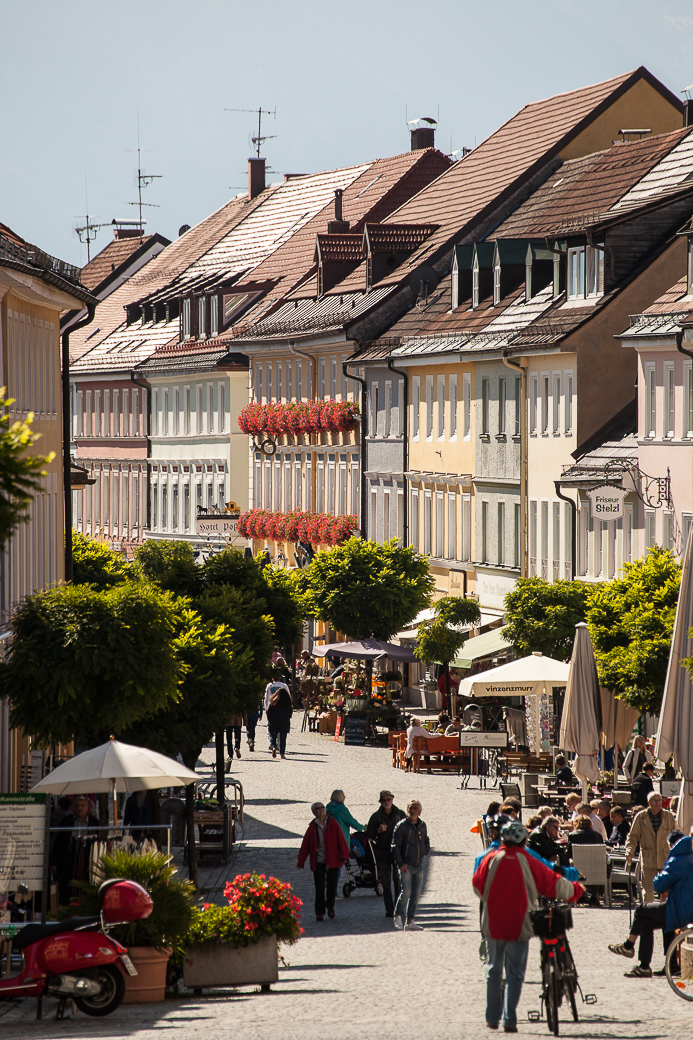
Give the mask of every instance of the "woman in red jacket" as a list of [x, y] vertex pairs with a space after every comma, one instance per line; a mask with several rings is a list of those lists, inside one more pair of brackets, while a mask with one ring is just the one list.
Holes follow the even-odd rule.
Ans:
[[342, 864], [349, 861], [349, 850], [340, 827], [331, 817], [327, 816], [325, 805], [319, 801], [310, 806], [315, 818], [307, 828], [298, 856], [297, 868], [302, 869], [307, 858], [314, 875], [316, 921], [323, 921], [326, 909], [329, 918], [335, 918], [335, 902], [339, 872]]

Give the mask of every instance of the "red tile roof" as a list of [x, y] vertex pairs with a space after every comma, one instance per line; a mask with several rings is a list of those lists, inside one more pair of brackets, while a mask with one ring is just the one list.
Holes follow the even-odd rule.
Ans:
[[439, 228], [437, 224], [394, 224], [390, 223], [380, 224], [366, 223], [364, 235], [364, 245], [367, 237], [371, 253], [384, 252], [392, 253], [414, 251], [432, 234]]
[[314, 260], [321, 258], [323, 262], [360, 262], [363, 257], [363, 236], [359, 234], [348, 234], [318, 234], [317, 236]]
[[103, 249], [82, 269], [81, 278], [81, 283], [90, 290], [94, 289], [144, 244], [150, 241], [154, 236], [148, 235], [142, 238], [136, 237], [130, 237], [119, 239], [114, 239]]

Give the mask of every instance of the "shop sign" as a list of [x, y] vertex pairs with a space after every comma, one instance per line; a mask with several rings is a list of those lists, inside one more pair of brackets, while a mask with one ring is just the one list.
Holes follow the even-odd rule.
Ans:
[[459, 735], [461, 748], [473, 747], [478, 748], [486, 747], [507, 748], [508, 744], [508, 736], [507, 731], [461, 731]]
[[624, 488], [607, 485], [602, 485], [586, 492], [590, 501], [591, 513], [592, 518], [604, 521], [614, 521], [624, 517], [624, 501], [629, 492]]
[[344, 741], [345, 745], [365, 745], [367, 729], [367, 721], [365, 718], [351, 717], [347, 717], [345, 721], [344, 736]]
[[232, 543], [249, 544], [246, 538], [238, 532], [238, 524], [239, 516], [230, 514], [211, 514], [206, 516], [197, 516], [196, 521], [196, 532], [198, 536], [213, 538], [219, 537], [230, 540]]
[[17, 882], [24, 882], [31, 891], [41, 890], [43, 886], [43, 878], [46, 822], [46, 794], [0, 794], [0, 861], [7, 850], [14, 850], [14, 859], [10, 878]]

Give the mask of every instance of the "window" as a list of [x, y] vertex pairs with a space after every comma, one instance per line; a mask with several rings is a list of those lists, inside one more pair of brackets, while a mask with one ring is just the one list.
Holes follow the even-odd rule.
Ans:
[[266, 392], [267, 400], [269, 401], [273, 399], [273, 368], [271, 362], [266, 362], [266, 381], [267, 385]]
[[276, 398], [278, 402], [282, 402], [283, 392], [283, 365], [281, 361], [276, 362]]
[[655, 438], [656, 434], [656, 374], [654, 365], [646, 366], [645, 373], [646, 403], [646, 422], [645, 437]]
[[541, 577], [548, 581], [548, 560], [549, 550], [548, 546], [549, 534], [549, 503], [542, 500], [541, 507]]
[[214, 434], [214, 389], [213, 384], [209, 383], [207, 387], [207, 434]]
[[573, 430], [573, 376], [572, 372], [565, 372], [564, 417], [564, 431], [566, 435], [572, 434]]
[[506, 432], [506, 409], [507, 387], [507, 380], [502, 377], [499, 381], [498, 410], [498, 434], [504, 436]]
[[693, 524], [693, 515], [689, 514], [683, 513], [681, 518], [682, 526], [682, 538], [680, 552], [681, 557], [683, 557], [685, 553], [689, 538], [692, 524]]
[[103, 398], [104, 400], [104, 417], [103, 434], [106, 438], [111, 436], [111, 396], [109, 390], [105, 390]]
[[293, 401], [292, 371], [292, 362], [289, 360], [286, 361], [286, 398], [287, 402]]
[[218, 296], [212, 295], [210, 299], [210, 335], [213, 337], [218, 334], [219, 327], [219, 323], [218, 319], [219, 315], [219, 301]]
[[499, 261], [498, 263], [494, 264], [493, 273], [493, 296], [494, 306], [496, 306], [500, 303], [501, 297], [501, 266]]
[[379, 383], [373, 383], [371, 390], [371, 402], [372, 406], [371, 421], [371, 436], [376, 437], [378, 434], [379, 416], [380, 404]]
[[665, 397], [664, 420], [664, 427], [663, 435], [666, 437], [674, 437], [675, 433], [675, 372], [673, 364], [666, 364], [664, 367], [664, 385]]
[[515, 406], [514, 427], [514, 437], [521, 437], [521, 378], [517, 378], [515, 378], [514, 395]]
[[336, 399], [337, 391], [337, 361], [335, 356], [330, 359], [330, 396], [333, 400]]
[[514, 532], [513, 530], [514, 568], [521, 568], [521, 508], [519, 503], [514, 503]]
[[420, 377], [416, 376], [412, 382], [412, 415], [411, 420], [412, 438], [418, 441], [420, 429], [420, 416], [421, 390]]
[[553, 389], [552, 412], [553, 416], [552, 429], [554, 434], [560, 434], [561, 420], [561, 373], [553, 373]]
[[684, 365], [683, 371], [684, 377], [683, 381], [685, 389], [685, 394], [684, 427], [682, 433], [684, 437], [689, 438], [693, 437], [693, 366], [689, 363]]
[[488, 502], [482, 500], [481, 505], [481, 562], [486, 563], [488, 559]]
[[444, 492], [436, 492], [435, 530], [435, 554], [436, 558], [441, 559], [445, 557], [444, 536]]
[[177, 483], [172, 487], [172, 511], [171, 526], [173, 531], [178, 531], [178, 511], [179, 489]]
[[263, 369], [262, 362], [258, 362], [255, 371], [256, 372], [255, 381], [255, 397], [258, 402], [262, 402], [263, 392]]
[[[335, 455], [328, 455], [327, 478], [327, 495], [326, 512], [335, 516], [336, 479]], [[284, 504], [285, 510], [290, 510], [290, 505]]]
[[587, 506], [580, 506], [579, 511], [578, 541], [579, 563], [579, 573], [583, 576], [588, 574], [589, 564], [589, 511]]
[[457, 557], [457, 496], [453, 493], [448, 493], [448, 514], [447, 521], [448, 525], [447, 538], [447, 558], [454, 561]]
[[347, 510], [347, 455], [340, 456], [338, 486], [338, 515], [342, 516], [346, 514]]
[[437, 440], [444, 440], [445, 434], [445, 375], [439, 375], [437, 381]]
[[123, 390], [122, 395], [122, 435], [126, 437], [131, 436], [130, 409], [129, 402], [129, 390]]
[[490, 401], [490, 381], [487, 379], [482, 379], [482, 427], [481, 432], [482, 436], [488, 436], [490, 431], [489, 419]]
[[462, 497], [462, 561], [471, 561], [471, 496], [465, 493]]
[[564, 578], [569, 581], [573, 578], [572, 570], [573, 562], [573, 543], [572, 520], [573, 512], [571, 506], [565, 503], [563, 508], [564, 510], [564, 547], [565, 569]]
[[549, 431], [549, 374], [542, 374], [541, 379], [541, 431], [542, 435], [547, 435]]
[[457, 375], [450, 375], [449, 380], [449, 440], [456, 440], [458, 420], [458, 416]]
[[598, 296], [604, 293], [604, 250], [597, 247], [588, 247], [586, 258], [586, 282], [587, 296]]
[[200, 436], [203, 432], [203, 386], [198, 384], [197, 386], [196, 399], [196, 433]]
[[206, 297], [202, 296], [198, 298], [198, 338], [202, 339], [206, 338]]
[[536, 576], [537, 572], [537, 523], [538, 517], [536, 501], [530, 501], [529, 506], [529, 534], [530, 576]]
[[169, 400], [168, 389], [164, 389], [162, 395], [162, 428], [161, 432], [163, 436], [168, 436], [169, 430]]
[[173, 431], [174, 435], [178, 435], [180, 431], [180, 396], [178, 388], [174, 388], [173, 395]]
[[350, 512], [354, 515], [360, 518], [360, 477], [359, 456], [352, 456], [351, 465], [351, 507]]
[[398, 379], [396, 384], [393, 388], [392, 408], [395, 415], [392, 425], [392, 433], [396, 436], [401, 436], [403, 432], [401, 423], [403, 394], [403, 379]]
[[624, 563], [628, 563], [632, 562], [632, 543], [633, 521], [633, 506], [625, 506], [623, 521], [623, 537], [622, 558]]
[[424, 553], [431, 555], [432, 549], [432, 494], [428, 491], [424, 491]]
[[655, 532], [656, 515], [654, 511], [645, 511], [645, 549], [648, 550], [654, 547], [656, 543]]
[[662, 515], [662, 544], [664, 548], [672, 551], [674, 547], [674, 515], [670, 512], [664, 512]]
[[161, 490], [161, 529], [165, 531], [168, 527], [168, 483], [163, 483]]
[[586, 250], [584, 246], [569, 249], [567, 258], [568, 268], [568, 299], [584, 298], [585, 294], [586, 260]]
[[325, 396], [325, 360], [323, 356], [319, 360], [319, 372], [318, 395], [321, 400], [324, 400]]
[[426, 376], [426, 421], [425, 434], [427, 442], [432, 440], [433, 432], [433, 376]]
[[[317, 512], [325, 512], [325, 479], [324, 456], [318, 455], [317, 459], [316, 474], [316, 508]], [[371, 530], [369, 531], [369, 535], [374, 534], [375, 528], [371, 526]]]
[[190, 531], [190, 487], [189, 483], [185, 483], [183, 489], [183, 525], [186, 532]]
[[463, 374], [463, 436], [464, 440], [469, 440], [471, 436], [471, 374]]
[[530, 393], [529, 410], [530, 414], [529, 418], [530, 434], [537, 435], [538, 407], [538, 376], [532, 375], [530, 379]]
[[302, 378], [303, 372], [303, 363], [300, 361], [296, 361], [296, 400], [301, 401], [303, 397], [303, 382]]
[[560, 503], [554, 502], [552, 508], [552, 526], [553, 528], [552, 537], [553, 581], [560, 580]]
[[382, 540], [385, 544], [390, 538], [390, 491], [385, 491], [383, 495], [383, 536]]
[[296, 455], [294, 463], [294, 508], [298, 510], [302, 509], [302, 470], [301, 455]]
[[223, 434], [226, 430], [226, 388], [223, 382], [218, 385], [218, 432]]
[[505, 503], [501, 501], [497, 505], [497, 562], [499, 566], [505, 565]]
[[386, 381], [385, 386], [385, 426], [384, 435], [390, 438], [392, 431], [392, 381]]
[[418, 491], [412, 490], [411, 494], [410, 511], [410, 536], [411, 544], [418, 549], [419, 545], [419, 496]]
[[84, 433], [86, 437], [91, 437], [92, 433], [92, 391], [86, 391], [86, 404], [85, 427]]
[[187, 340], [191, 338], [191, 300], [187, 298], [183, 300], [182, 317], [182, 335], [184, 340]]

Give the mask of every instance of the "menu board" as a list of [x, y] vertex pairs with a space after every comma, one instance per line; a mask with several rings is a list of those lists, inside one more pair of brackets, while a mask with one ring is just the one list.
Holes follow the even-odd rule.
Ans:
[[365, 718], [351, 717], [347, 717], [345, 721], [344, 742], [347, 745], [365, 745], [367, 730], [367, 721]]
[[25, 883], [30, 891], [42, 890], [44, 865], [46, 794], [0, 794], [0, 856], [10, 841], [15, 843], [15, 854], [11, 877], [13, 881]]

